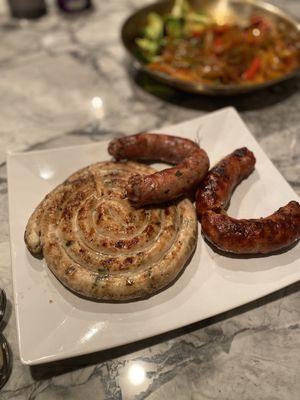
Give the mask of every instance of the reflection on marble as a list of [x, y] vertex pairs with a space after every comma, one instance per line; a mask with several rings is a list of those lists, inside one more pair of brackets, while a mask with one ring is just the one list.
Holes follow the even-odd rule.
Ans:
[[[78, 18], [61, 17], [55, 10], [53, 0], [49, 4], [50, 14], [36, 22], [13, 22], [5, 14], [4, 0], [0, 0], [0, 71], [0, 256], [0, 283], [12, 303], [5, 152], [9, 150], [32, 150], [91, 142], [162, 126], [198, 116], [206, 112], [228, 105], [236, 106], [252, 132], [283, 175], [300, 195], [300, 107], [299, 80], [295, 80], [255, 94], [233, 98], [210, 98], [179, 93], [131, 70], [119, 39], [119, 31], [122, 21], [134, 8], [151, 1], [127, 0], [94, 1], [96, 10]], [[49, 365], [29, 368], [19, 362], [14, 312], [9, 308], [4, 332], [12, 346], [14, 357], [13, 375], [0, 394], [1, 400], [113, 399], [186, 400], [222, 399], [235, 400], [250, 399], [297, 400], [300, 392], [300, 306], [299, 283], [284, 290], [224, 315], [148, 340], [99, 353]], [[276, 4], [284, 6], [299, 17], [300, 5], [298, 0], [272, 0]], [[47, 180], [51, 171], [43, 170], [43, 175]]]

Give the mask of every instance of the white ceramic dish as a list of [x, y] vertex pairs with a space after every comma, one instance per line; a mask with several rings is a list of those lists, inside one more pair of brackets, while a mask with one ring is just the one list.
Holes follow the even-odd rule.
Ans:
[[[26, 223], [30, 215], [43, 196], [77, 169], [94, 162], [108, 159], [106, 142], [96, 144], [43, 151], [8, 155], [9, 205], [14, 295], [21, 362], [30, 365], [52, 361], [105, 349], [135, 341], [165, 332], [215, 315], [244, 304], [279, 289], [300, 279], [300, 244], [285, 253], [268, 257], [246, 258], [231, 258], [217, 254], [205, 243], [200, 234], [196, 252], [184, 273], [171, 287], [147, 300], [122, 304], [95, 303], [78, 297], [63, 287], [48, 270], [43, 261], [33, 258], [26, 249], [23, 238]], [[228, 212], [233, 216], [246, 217], [266, 216], [291, 200], [300, 200], [265, 154], [246, 127], [234, 109], [228, 108], [217, 112], [161, 130], [166, 133], [178, 135], [200, 141], [202, 147], [206, 149], [213, 164], [236, 148], [246, 146], [255, 153], [257, 160], [256, 171], [236, 189]]]

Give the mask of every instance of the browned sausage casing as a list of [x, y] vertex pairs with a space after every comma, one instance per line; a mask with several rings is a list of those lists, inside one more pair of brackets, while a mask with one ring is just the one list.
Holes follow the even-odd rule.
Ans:
[[239, 254], [267, 254], [286, 247], [292, 244], [298, 240], [300, 236], [300, 207], [299, 203], [295, 201], [291, 201], [273, 214], [265, 218], [255, 219], [235, 219], [230, 217], [225, 213], [218, 213], [211, 210], [204, 213], [201, 220], [202, 231], [205, 237], [214, 245], [218, 248], [224, 251]]
[[129, 199], [140, 205], [154, 204], [168, 201], [179, 197], [185, 194], [202, 180], [209, 168], [209, 160], [206, 152], [191, 140], [168, 135], [148, 133], [140, 133], [140, 134], [129, 136], [114, 140], [109, 144], [108, 151], [117, 160], [127, 159], [132, 160], [155, 160], [177, 165], [171, 168], [149, 175], [135, 175], [130, 178], [127, 187], [127, 194]]
[[299, 239], [300, 235], [300, 204], [294, 201], [281, 208], [273, 214], [265, 218], [255, 219], [235, 219], [227, 215], [225, 211], [233, 191], [236, 186], [253, 171], [255, 163], [255, 158], [252, 152], [244, 147], [235, 151], [223, 159], [214, 167], [209, 172], [201, 183], [196, 194], [196, 205], [198, 217], [202, 227], [202, 234], [213, 244], [218, 248], [224, 251], [237, 254], [265, 254], [273, 252], [289, 246]]
[[253, 171], [256, 161], [252, 152], [245, 147], [238, 149], [224, 158], [211, 169], [201, 183], [196, 194], [196, 205], [198, 218], [201, 220], [202, 215], [205, 211], [210, 210], [220, 211], [227, 206], [233, 191], [235, 187]]

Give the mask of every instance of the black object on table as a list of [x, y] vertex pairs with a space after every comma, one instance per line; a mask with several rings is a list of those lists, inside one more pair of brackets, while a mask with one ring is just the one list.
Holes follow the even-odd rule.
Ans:
[[58, 3], [59, 8], [65, 12], [72, 13], [78, 12], [90, 9], [92, 7], [92, 3], [91, 0], [57, 0], [57, 5]]
[[9, 8], [10, 6], [11, 15], [16, 18], [19, 18], [32, 19], [40, 17], [45, 14], [47, 10], [45, 0], [8, 0]]
[[[10, 375], [12, 366], [11, 355], [10, 349], [8, 344], [5, 338], [1, 332], [0, 335], [0, 389], [2, 388], [7, 381]], [[0, 289], [0, 326], [2, 322], [5, 314], [6, 306], [7, 302], [6, 301], [6, 296], [4, 290]]]

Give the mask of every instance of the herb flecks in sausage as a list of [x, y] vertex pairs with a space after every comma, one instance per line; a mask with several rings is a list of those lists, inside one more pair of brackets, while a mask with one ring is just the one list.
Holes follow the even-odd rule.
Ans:
[[[57, 187], [43, 200], [29, 219], [24, 237], [28, 249], [35, 255], [43, 255], [48, 266], [53, 273], [63, 284], [74, 292], [89, 298], [118, 301], [147, 297], [172, 283], [184, 267], [196, 245], [198, 225], [193, 204], [187, 198], [167, 205], [168, 212], [165, 214], [166, 207], [136, 207], [123, 195], [128, 178], [136, 173], [149, 175], [157, 171], [148, 166], [131, 162], [117, 163], [104, 162], [94, 164], [76, 172], [63, 184]], [[182, 221], [187, 218], [194, 222], [189, 226], [185, 226]], [[151, 268], [151, 278], [147, 275]]]
[[160, 134], [143, 133], [135, 135], [129, 136], [114, 140], [110, 142], [108, 150], [110, 154], [114, 156], [116, 160], [128, 159], [129, 160], [154, 160], [173, 164], [176, 166], [150, 175], [133, 175], [129, 180], [127, 187], [128, 198], [139, 205], [155, 204], [169, 201], [184, 195], [201, 181], [207, 172], [209, 167], [209, 160], [206, 152], [191, 140], [173, 136]]

